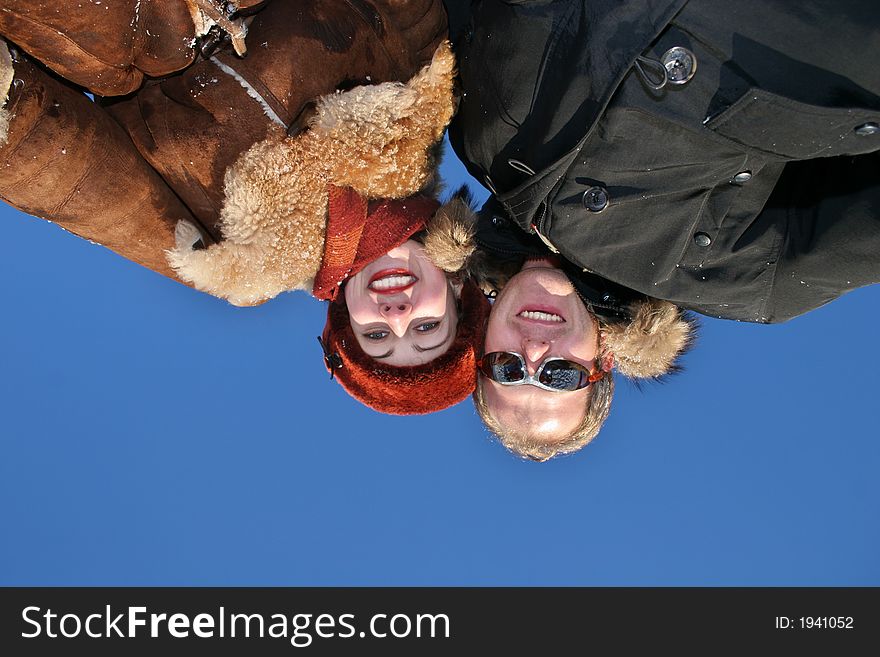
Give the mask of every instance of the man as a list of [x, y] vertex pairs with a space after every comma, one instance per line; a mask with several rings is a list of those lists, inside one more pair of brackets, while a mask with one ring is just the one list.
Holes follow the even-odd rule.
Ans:
[[497, 298], [490, 317], [481, 369], [483, 373], [475, 398], [476, 406], [483, 420], [512, 452], [538, 460], [579, 448], [594, 436], [609, 413], [613, 386], [609, 361], [604, 363], [600, 353], [598, 322], [581, 302], [568, 278], [550, 259], [527, 260]]
[[497, 215], [491, 232], [482, 226], [475, 237], [483, 247], [472, 263], [471, 272], [484, 288], [498, 291], [490, 314], [473, 402], [484, 423], [513, 454], [540, 461], [579, 450], [597, 435], [609, 413], [614, 389], [612, 368], [634, 379], [654, 379], [676, 369], [676, 360], [692, 345], [697, 327], [692, 316], [669, 302], [649, 298], [594, 275], [585, 274], [560, 257], [549, 255], [539, 239], [507, 227]]
[[784, 321], [822, 305], [855, 288], [880, 281], [880, 66], [880, 19], [871, 1], [793, 3], [746, 0], [733, 4], [717, 0], [667, 0], [654, 3], [569, 0], [481, 0], [451, 11], [464, 98], [450, 130], [452, 144], [472, 174], [493, 192], [491, 204], [481, 210], [480, 242], [491, 253], [505, 253], [511, 232], [530, 235], [567, 264], [570, 279], [598, 289], [604, 280], [631, 295], [665, 300], [678, 307], [721, 318], [764, 323]]

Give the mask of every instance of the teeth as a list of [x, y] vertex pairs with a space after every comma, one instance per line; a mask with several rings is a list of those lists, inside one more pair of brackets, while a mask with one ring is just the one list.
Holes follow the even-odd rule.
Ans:
[[518, 315], [526, 319], [535, 320], [557, 322], [564, 322], [565, 320], [560, 316], [555, 314], [538, 311], [523, 311]]
[[393, 275], [379, 279], [370, 284], [370, 288], [374, 290], [380, 290], [396, 288], [406, 286], [410, 284], [416, 280], [414, 276], [405, 276]]

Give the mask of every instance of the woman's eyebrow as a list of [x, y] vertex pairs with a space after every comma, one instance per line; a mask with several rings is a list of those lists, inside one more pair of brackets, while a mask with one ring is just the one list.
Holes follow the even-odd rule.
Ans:
[[376, 356], [372, 356], [373, 359], [382, 359], [390, 357], [393, 353], [394, 352], [394, 348], [392, 347], [387, 353], [380, 355]]
[[440, 348], [449, 341], [454, 334], [449, 330], [449, 326], [447, 323], [447, 334], [441, 342], [436, 345], [428, 347], [422, 347], [415, 343], [412, 343], [412, 347], [414, 351], [418, 353], [422, 353]]
[[447, 335], [439, 344], [432, 346], [426, 347], [422, 347], [417, 344], [413, 343], [412, 346], [413, 350], [419, 353], [423, 353], [429, 351], [437, 349], [443, 346], [449, 341], [450, 335]]
[[413, 344], [413, 350], [419, 353], [421, 353], [437, 349], [445, 344], [446, 340], [437, 345], [429, 347], [420, 347], [419, 345]]

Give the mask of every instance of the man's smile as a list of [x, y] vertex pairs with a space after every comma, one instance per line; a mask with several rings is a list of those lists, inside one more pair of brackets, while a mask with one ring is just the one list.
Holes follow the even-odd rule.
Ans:
[[539, 310], [524, 310], [517, 314], [517, 316], [522, 319], [534, 322], [554, 324], [564, 323], [565, 319], [560, 314]]

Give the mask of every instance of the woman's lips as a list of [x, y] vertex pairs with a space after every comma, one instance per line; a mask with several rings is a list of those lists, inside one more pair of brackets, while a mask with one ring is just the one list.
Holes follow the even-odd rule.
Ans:
[[411, 271], [403, 269], [387, 269], [375, 273], [371, 278], [367, 286], [369, 290], [375, 293], [385, 295], [391, 295], [399, 293], [412, 287], [419, 280]]

